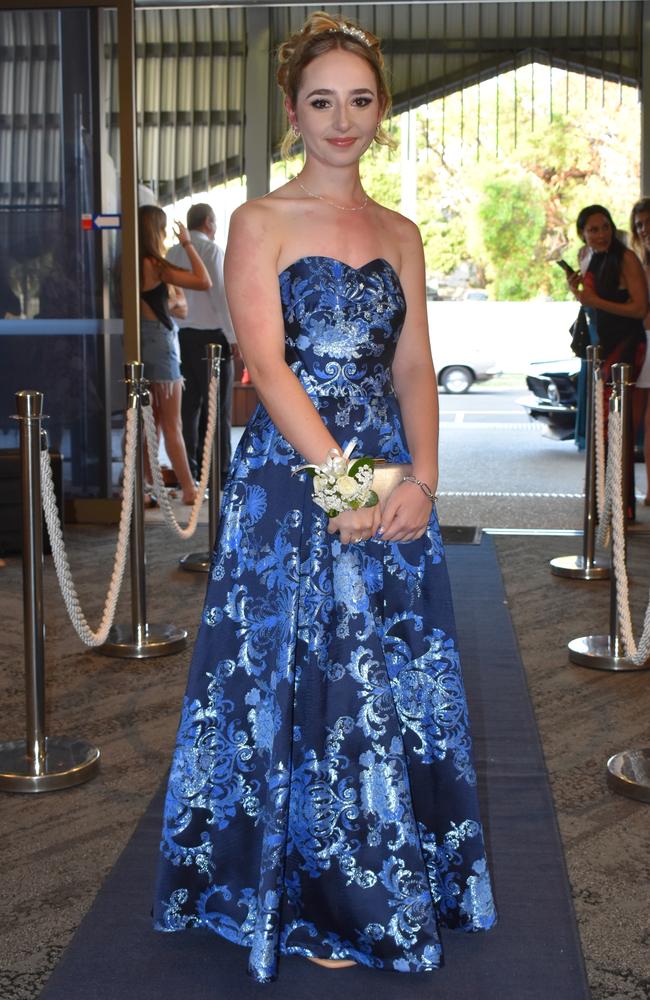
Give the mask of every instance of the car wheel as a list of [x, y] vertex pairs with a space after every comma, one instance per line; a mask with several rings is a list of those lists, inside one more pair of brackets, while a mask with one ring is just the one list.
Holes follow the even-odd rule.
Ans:
[[443, 370], [439, 378], [440, 383], [448, 393], [457, 394], [466, 393], [474, 381], [474, 376], [469, 368], [462, 366], [452, 366]]

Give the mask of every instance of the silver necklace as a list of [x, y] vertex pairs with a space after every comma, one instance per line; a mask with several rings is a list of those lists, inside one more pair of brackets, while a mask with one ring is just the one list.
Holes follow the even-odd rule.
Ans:
[[355, 212], [363, 210], [367, 205], [370, 197], [364, 193], [364, 198], [361, 205], [352, 207], [347, 206], [343, 206], [328, 200], [323, 196], [313, 192], [306, 188], [298, 178], [297, 182], [300, 188], [310, 197], [315, 198], [324, 202], [328, 205], [342, 211]]

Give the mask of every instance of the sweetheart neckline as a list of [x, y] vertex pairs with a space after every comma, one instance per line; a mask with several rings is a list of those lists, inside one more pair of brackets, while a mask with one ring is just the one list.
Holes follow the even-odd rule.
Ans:
[[392, 272], [401, 286], [400, 276], [393, 265], [386, 258], [378, 257], [372, 259], [359, 266], [355, 266], [339, 259], [328, 255], [309, 254], [301, 256], [292, 262], [279, 273], [279, 278], [297, 264], [305, 261], [314, 260], [328, 260], [354, 271], [361, 272], [372, 264], [379, 262], [385, 264]]

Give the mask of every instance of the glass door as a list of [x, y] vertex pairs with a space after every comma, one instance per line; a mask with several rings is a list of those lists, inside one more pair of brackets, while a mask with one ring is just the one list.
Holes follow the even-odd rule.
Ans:
[[0, 3], [0, 259], [0, 448], [17, 447], [14, 395], [19, 389], [43, 390], [50, 446], [62, 453], [66, 496], [110, 497], [113, 487], [112, 458], [119, 460], [123, 394], [119, 381], [123, 360], [121, 310], [115, 267], [121, 252], [119, 165], [109, 151], [109, 125], [107, 89], [114, 85], [116, 52], [104, 44], [108, 18], [115, 17], [115, 9], [88, 6], [30, 9], [18, 1], [13, 9]]

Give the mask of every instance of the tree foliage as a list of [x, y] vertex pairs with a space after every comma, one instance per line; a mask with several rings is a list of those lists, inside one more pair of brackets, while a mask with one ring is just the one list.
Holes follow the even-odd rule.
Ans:
[[540, 182], [535, 183], [534, 176], [521, 171], [517, 174], [496, 174], [483, 180], [477, 214], [480, 225], [487, 276], [492, 285], [495, 298], [509, 300], [524, 300], [534, 297], [539, 289], [545, 219]]
[[582, 206], [599, 201], [608, 207], [622, 229], [639, 191], [640, 116], [635, 89], [533, 64], [459, 93], [418, 108], [418, 221], [422, 233], [429, 280], [486, 287], [494, 298], [524, 299], [539, 297], [570, 298], [562, 271], [551, 262], [559, 256], [567, 256], [575, 267], [580, 241], [575, 231], [575, 220]]
[[[620, 228], [625, 228], [631, 205], [639, 197], [640, 117], [636, 89], [557, 69], [531, 64], [417, 109], [417, 219], [423, 238], [428, 279], [441, 285], [485, 287], [496, 299], [570, 298], [563, 272], [552, 261], [563, 255], [575, 266], [580, 242], [574, 222], [581, 208], [596, 201], [608, 207]], [[390, 208], [400, 210], [403, 176], [402, 152], [373, 148], [362, 161], [362, 179], [368, 194]], [[301, 159], [284, 168], [287, 179], [300, 168]], [[391, 120], [392, 133], [399, 138], [399, 116]]]

